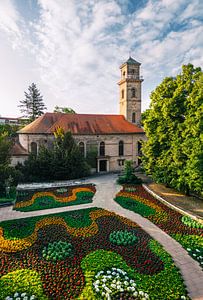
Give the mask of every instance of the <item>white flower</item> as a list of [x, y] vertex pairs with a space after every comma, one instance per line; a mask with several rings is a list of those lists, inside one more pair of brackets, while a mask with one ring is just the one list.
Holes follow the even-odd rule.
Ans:
[[185, 296], [181, 296], [181, 299], [186, 299], [186, 297]]
[[133, 294], [133, 296], [137, 297], [138, 296], [138, 292], [136, 290]]
[[111, 274], [111, 270], [110, 272], [108, 269], [107, 274]]
[[104, 282], [108, 281], [107, 280], [105, 277], [101, 280]]
[[113, 274], [115, 277], [116, 273], [117, 272], [112, 272], [112, 276]]
[[113, 283], [112, 282], [111, 287], [115, 289], [116, 287], [117, 286]]
[[124, 281], [124, 285], [128, 286], [129, 285], [128, 281]]
[[143, 291], [139, 291], [139, 295], [144, 296], [144, 292]]
[[28, 296], [24, 296], [26, 297], [23, 297], [23, 300], [28, 300]]
[[198, 249], [194, 249], [197, 251], [195, 252], [200, 252], [200, 250]]
[[134, 283], [134, 280], [131, 279], [130, 282], [130, 284]]
[[187, 251], [191, 251], [191, 249], [189, 248], [187, 248]]
[[105, 296], [106, 295], [105, 292], [102, 292], [102, 296]]
[[131, 286], [136, 287], [136, 283], [132, 283]]
[[19, 295], [17, 291], [14, 295], [14, 298], [18, 297]]
[[26, 296], [26, 292], [25, 292], [21, 294], [21, 297], [25, 297]]

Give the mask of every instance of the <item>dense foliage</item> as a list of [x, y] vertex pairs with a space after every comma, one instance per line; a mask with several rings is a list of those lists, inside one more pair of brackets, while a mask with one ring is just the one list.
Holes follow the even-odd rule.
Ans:
[[200, 68], [195, 68], [190, 64], [182, 67], [182, 73], [174, 77], [166, 77], [161, 84], [152, 92], [150, 109], [144, 114], [143, 121], [145, 131], [148, 138], [142, 149], [144, 154], [143, 161], [146, 172], [152, 175], [153, 179], [158, 182], [166, 184], [176, 189], [187, 193], [191, 191], [198, 193], [203, 193], [203, 74]]
[[71, 114], [75, 114], [76, 112], [71, 108], [67, 107], [63, 107], [55, 106], [54, 111], [54, 113], [62, 113]]
[[10, 135], [12, 135], [14, 131], [3, 131], [3, 129], [0, 133], [0, 202], [5, 202], [9, 200], [9, 199], [13, 200], [15, 197], [15, 185], [16, 185], [21, 174], [10, 165], [11, 160], [11, 156], [10, 152], [12, 147], [12, 141]]
[[32, 83], [28, 88], [28, 92], [24, 92], [25, 96], [25, 99], [21, 100], [19, 105], [21, 113], [23, 113], [23, 117], [25, 117], [29, 123], [30, 120], [31, 121], [33, 121], [44, 113], [45, 108], [46, 110], [45, 104], [44, 104], [42, 95], [41, 95], [39, 90], [37, 88], [35, 83]]
[[52, 243], [50, 243], [45, 247], [43, 248], [42, 253], [43, 258], [44, 258], [47, 260], [52, 260], [56, 262], [58, 260], [63, 260], [72, 255], [73, 249], [72, 244], [65, 241], [63, 241], [59, 240]]
[[120, 246], [120, 245], [125, 246], [132, 245], [137, 241], [137, 237], [133, 234], [130, 232], [126, 230], [127, 231], [114, 231], [110, 234], [109, 239], [113, 244]]
[[140, 184], [142, 182], [140, 178], [137, 177], [134, 173], [133, 162], [131, 160], [127, 160], [125, 161], [124, 170], [124, 174], [118, 178], [117, 183], [120, 184]]
[[23, 166], [18, 166], [24, 176], [24, 181], [42, 181], [65, 180], [79, 178], [89, 175], [89, 167], [85, 161], [84, 157], [81, 154], [79, 148], [76, 143], [70, 132], [65, 133], [59, 128], [55, 133], [55, 141], [52, 148], [46, 148], [45, 146], [41, 146], [37, 155], [31, 154], [25, 162]]
[[[180, 273], [173, 263], [171, 258], [159, 244], [155, 241], [135, 223], [106, 210], [93, 208], [59, 214], [6, 221], [0, 224], [2, 228], [0, 242], [1, 257], [0, 272], [0, 300], [16, 293], [34, 295], [40, 300], [51, 299], [109, 300], [108, 294], [112, 294], [112, 299], [147, 299], [149, 294], [149, 299], [175, 300], [187, 295]], [[112, 244], [107, 237], [116, 230], [132, 232], [138, 238], [136, 243], [127, 247]], [[65, 248], [69, 242], [72, 246], [68, 254]], [[56, 258], [47, 260], [47, 254], [51, 256], [52, 252]], [[112, 293], [105, 289], [110, 288]]]

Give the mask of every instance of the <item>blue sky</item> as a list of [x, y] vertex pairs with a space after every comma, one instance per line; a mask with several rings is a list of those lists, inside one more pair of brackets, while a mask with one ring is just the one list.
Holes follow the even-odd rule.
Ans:
[[0, 0], [0, 104], [0, 116], [20, 116], [18, 105], [20, 100], [24, 99], [24, 92], [32, 82], [36, 83], [44, 97], [44, 101], [49, 111], [53, 111], [54, 105], [71, 107], [79, 113], [118, 113], [118, 84], [120, 73], [119, 66], [128, 59], [130, 53], [133, 58], [142, 63], [141, 72], [144, 78], [142, 93], [142, 111], [149, 107], [151, 91], [167, 76], [174, 76], [179, 73], [183, 64], [192, 63], [203, 68], [203, 0], [76, 0]]

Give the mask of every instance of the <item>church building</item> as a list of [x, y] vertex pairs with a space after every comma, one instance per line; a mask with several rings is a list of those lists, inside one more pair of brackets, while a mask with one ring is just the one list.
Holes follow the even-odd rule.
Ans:
[[75, 114], [53, 113], [45, 113], [37, 119], [23, 128], [18, 133], [19, 141], [14, 146], [12, 154], [12, 164], [25, 161], [30, 153], [38, 153], [40, 146], [52, 147], [54, 139], [54, 131], [60, 126], [65, 132], [70, 131], [75, 139], [81, 151], [81, 154], [88, 158], [93, 154], [94, 160], [92, 167], [95, 172], [122, 171], [125, 160], [133, 160], [135, 166], [139, 165], [139, 158], [141, 147], [141, 142], [146, 138], [143, 130], [140, 125], [141, 113], [141, 87], [143, 79], [140, 75], [140, 63], [130, 57], [127, 61], [120, 66], [121, 73], [121, 77], [118, 83], [119, 87], [119, 97], [120, 115], [96, 114]]

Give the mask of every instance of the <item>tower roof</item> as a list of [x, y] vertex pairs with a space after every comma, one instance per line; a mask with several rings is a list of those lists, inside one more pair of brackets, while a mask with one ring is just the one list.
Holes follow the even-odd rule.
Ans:
[[127, 59], [126, 64], [132, 64], [141, 65], [141, 63], [140, 63], [135, 60], [130, 56], [128, 60]]

